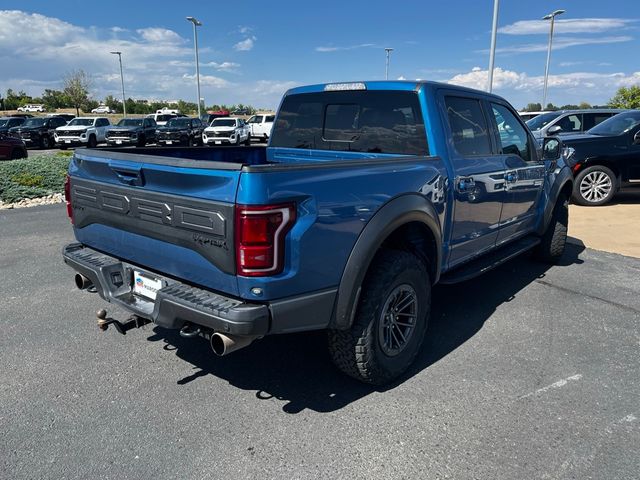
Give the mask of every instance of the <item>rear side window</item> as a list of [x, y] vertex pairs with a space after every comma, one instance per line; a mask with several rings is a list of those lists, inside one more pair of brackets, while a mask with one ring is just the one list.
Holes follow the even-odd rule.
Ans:
[[464, 156], [491, 155], [491, 147], [486, 120], [481, 107], [480, 101], [475, 99], [459, 97], [447, 96], [445, 99], [446, 108], [454, 146], [457, 152]]
[[270, 116], [266, 116], [265, 121], [266, 122], [273, 122], [275, 118], [275, 116], [273, 115], [268, 115]]
[[610, 113], [583, 113], [583, 130], [585, 131], [590, 129], [607, 119], [614, 115]]
[[361, 152], [407, 155], [428, 155], [425, 129], [416, 92], [390, 91], [340, 91], [292, 95], [286, 97], [281, 107], [271, 140], [271, 147], [280, 147]]

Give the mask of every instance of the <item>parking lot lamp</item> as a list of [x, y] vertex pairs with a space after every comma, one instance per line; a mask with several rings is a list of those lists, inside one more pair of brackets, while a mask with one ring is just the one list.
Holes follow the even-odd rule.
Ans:
[[494, 0], [494, 6], [492, 26], [492, 31], [490, 51], [490, 59], [488, 77], [488, 92], [491, 93], [492, 89], [494, 69], [495, 52], [496, 44], [497, 28], [499, 5], [499, 0]]
[[545, 16], [541, 19], [546, 20], [550, 20], [550, 28], [548, 48], [547, 55], [545, 71], [544, 79], [543, 96], [542, 107], [543, 111], [546, 107], [547, 93], [548, 78], [550, 59], [554, 29], [555, 16], [565, 13], [565, 10], [557, 10]]
[[198, 108], [198, 118], [201, 118], [200, 89], [199, 66], [198, 44], [197, 31], [197, 27], [203, 24], [194, 17], [186, 17], [187, 20], [193, 24], [194, 36], [195, 51], [196, 73], [197, 90]]
[[385, 76], [385, 80], [388, 80], [388, 76], [390, 57], [390, 53], [395, 49], [391, 48], [387, 47], [388, 48], [384, 48], [384, 49], [386, 53], [386, 57]]
[[125, 91], [124, 87], [123, 70], [121, 56], [121, 52], [119, 51], [112, 51], [109, 53], [116, 55], [118, 55], [120, 70], [121, 78], [122, 94], [123, 108], [123, 117], [127, 118], [126, 117], [126, 108]]

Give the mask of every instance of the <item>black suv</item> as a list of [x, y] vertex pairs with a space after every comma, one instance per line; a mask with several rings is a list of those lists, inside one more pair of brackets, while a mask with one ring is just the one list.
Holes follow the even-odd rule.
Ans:
[[124, 118], [119, 121], [117, 125], [111, 128], [107, 131], [105, 136], [107, 144], [111, 146], [118, 145], [129, 145], [134, 144], [138, 146], [144, 146], [148, 143], [154, 143], [156, 140], [156, 135], [157, 123], [151, 118]]
[[205, 127], [199, 118], [181, 117], [176, 117], [168, 121], [166, 125], [157, 129], [156, 133], [158, 145], [174, 145], [193, 146], [202, 144], [202, 134]]
[[0, 120], [0, 134], [8, 134], [9, 128], [20, 126], [26, 119], [22, 117], [2, 117]]
[[56, 128], [68, 124], [64, 118], [55, 116], [56, 117], [40, 117], [28, 118], [20, 125], [9, 129], [9, 135], [23, 140], [27, 147], [34, 146], [42, 148], [50, 148], [55, 145], [54, 132]]
[[564, 136], [562, 140], [567, 150], [566, 159], [574, 174], [575, 180], [572, 198], [575, 203], [587, 206], [598, 206], [609, 202], [618, 190], [635, 188], [640, 190], [640, 110], [633, 110], [616, 115], [587, 131], [585, 135]]

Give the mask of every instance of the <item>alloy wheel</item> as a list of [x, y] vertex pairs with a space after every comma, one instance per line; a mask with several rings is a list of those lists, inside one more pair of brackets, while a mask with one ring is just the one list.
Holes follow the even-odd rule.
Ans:
[[398, 286], [390, 293], [385, 302], [379, 322], [379, 333], [378, 337], [381, 349], [387, 356], [395, 356], [401, 353], [405, 348], [409, 342], [415, 330], [418, 312], [417, 309], [417, 296], [415, 290], [409, 284], [403, 284]]
[[583, 198], [589, 202], [596, 203], [604, 200], [610, 193], [613, 187], [613, 182], [609, 175], [605, 172], [596, 170], [587, 174], [582, 180], [580, 184], [580, 193]]

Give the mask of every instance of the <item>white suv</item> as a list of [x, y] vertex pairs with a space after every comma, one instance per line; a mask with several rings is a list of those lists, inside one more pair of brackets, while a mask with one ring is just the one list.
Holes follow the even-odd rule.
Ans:
[[45, 109], [44, 105], [40, 104], [27, 104], [27, 105], [20, 107], [17, 108], [17, 111], [22, 112], [45, 112], [46, 109]]
[[271, 114], [258, 114], [251, 117], [247, 122], [250, 128], [251, 137], [266, 141], [270, 137], [275, 115]]
[[211, 123], [210, 126], [205, 129], [202, 135], [203, 144], [208, 145], [220, 145], [224, 143], [238, 145], [241, 143], [250, 144], [250, 129], [243, 119], [227, 117], [215, 118]]
[[91, 113], [105, 114], [109, 114], [112, 113], [112, 112], [109, 106], [105, 105], [101, 104], [103, 105], [99, 105], [98, 107], [91, 110]]
[[85, 145], [93, 149], [99, 143], [105, 141], [105, 135], [110, 126], [109, 119], [104, 117], [77, 117], [70, 121], [67, 125], [57, 128], [54, 135], [55, 141], [59, 144], [62, 149], [75, 145]]

